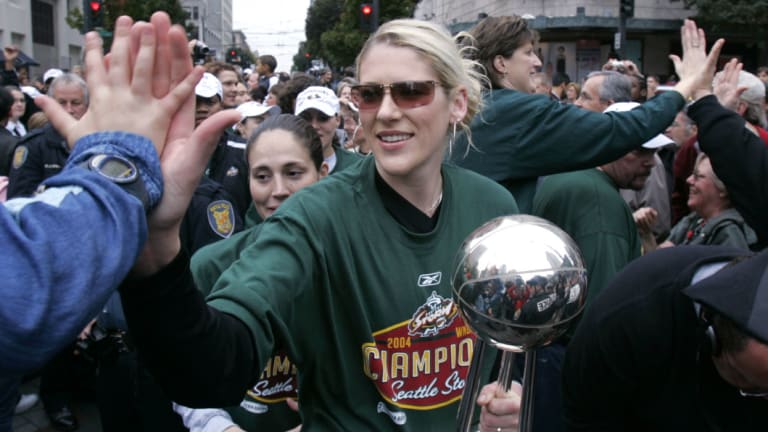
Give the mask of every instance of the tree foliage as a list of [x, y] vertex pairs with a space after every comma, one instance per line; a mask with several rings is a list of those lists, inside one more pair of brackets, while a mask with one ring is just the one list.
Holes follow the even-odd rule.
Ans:
[[299, 47], [298, 53], [293, 56], [293, 70], [301, 71], [305, 71], [311, 68], [311, 54], [306, 48], [306, 42], [300, 42]]
[[157, 11], [165, 11], [170, 17], [171, 23], [184, 25], [187, 18], [187, 14], [180, 4], [179, 0], [105, 0], [105, 8], [107, 12], [107, 19], [104, 24], [108, 31], [112, 31], [114, 27], [114, 22], [116, 18], [122, 15], [127, 15], [131, 17], [136, 21], [141, 20], [148, 21], [153, 13]]
[[[170, 17], [172, 23], [186, 26], [187, 13], [182, 7], [179, 0], [104, 0], [103, 13], [104, 31], [113, 32], [115, 21], [119, 16], [124, 15], [130, 16], [135, 21], [143, 20], [148, 21], [153, 13], [157, 11], [165, 11]], [[66, 20], [69, 26], [78, 30], [82, 28], [84, 20], [83, 11], [79, 8], [74, 8], [69, 10]], [[194, 23], [191, 27], [187, 28], [188, 34], [194, 29]]]
[[[310, 58], [321, 58], [328, 64], [335, 68], [339, 68], [352, 65], [357, 55], [370, 33], [360, 31], [359, 8], [363, 1], [357, 0], [316, 0], [309, 9], [307, 14], [305, 31], [307, 40], [294, 58], [295, 65], [300, 65], [296, 61], [304, 58], [307, 63], [306, 53], [310, 53]], [[397, 18], [412, 17], [416, 5], [419, 0], [380, 0], [379, 22], [382, 23]]]
[[697, 22], [716, 31], [742, 31], [746, 28], [756, 31], [763, 32], [768, 23], [768, 0], [685, 0], [686, 6], [696, 8], [698, 12], [696, 16]]

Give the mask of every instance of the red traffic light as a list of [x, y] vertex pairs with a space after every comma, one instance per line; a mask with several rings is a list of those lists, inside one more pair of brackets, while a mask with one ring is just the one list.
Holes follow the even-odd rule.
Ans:
[[90, 8], [93, 12], [97, 12], [100, 10], [101, 6], [101, 2], [99, 1], [90, 1], [89, 4]]
[[236, 57], [237, 52], [235, 50], [231, 50], [230, 53], [230, 55], [234, 57], [235, 55]]
[[310, 58], [311, 56], [311, 54], [309, 53], [305, 53], [305, 58]]
[[365, 4], [361, 6], [361, 11], [363, 15], [371, 15], [373, 11], [373, 9], [371, 5], [369, 4]]

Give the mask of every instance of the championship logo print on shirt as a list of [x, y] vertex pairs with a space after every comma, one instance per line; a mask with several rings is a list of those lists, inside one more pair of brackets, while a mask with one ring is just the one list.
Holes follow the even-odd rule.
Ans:
[[222, 237], [227, 238], [231, 236], [235, 227], [235, 217], [232, 204], [228, 201], [224, 200], [217, 200], [208, 205], [207, 210], [207, 216], [209, 224], [213, 231]]
[[416, 310], [410, 319], [374, 333], [374, 343], [367, 343], [362, 346], [365, 373], [375, 384], [378, 391], [387, 402], [401, 408], [424, 410], [439, 408], [452, 403], [461, 398], [472, 357], [475, 336], [465, 324], [454, 301], [439, 296], [434, 290], [425, 303]]
[[281, 350], [277, 352], [268, 362], [259, 379], [252, 388], [247, 391], [246, 398], [241, 403], [241, 407], [253, 413], [260, 414], [268, 411], [268, 407], [262, 404], [271, 404], [280, 403], [289, 398], [298, 399], [297, 384], [297, 368], [289, 359], [286, 352]]

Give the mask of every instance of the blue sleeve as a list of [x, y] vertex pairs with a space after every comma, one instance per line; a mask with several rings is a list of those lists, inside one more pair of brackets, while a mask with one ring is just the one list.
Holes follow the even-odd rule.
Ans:
[[162, 189], [162, 179], [157, 155], [150, 141], [137, 135], [110, 132], [90, 135], [79, 141], [64, 172], [45, 180], [47, 189], [35, 197], [10, 200], [0, 207], [0, 240], [4, 251], [0, 259], [0, 298], [0, 375], [28, 371], [40, 366], [64, 346], [72, 341], [90, 319], [94, 318], [132, 266], [147, 236], [145, 209], [139, 200], [102, 176], [75, 165], [96, 152], [122, 155], [131, 159], [139, 166], [153, 203], [159, 199]]

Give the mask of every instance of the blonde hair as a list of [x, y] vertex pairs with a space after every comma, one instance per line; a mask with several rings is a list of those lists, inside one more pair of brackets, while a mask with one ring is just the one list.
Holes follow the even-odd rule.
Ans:
[[413, 49], [428, 60], [437, 75], [442, 89], [450, 96], [459, 86], [465, 86], [467, 93], [467, 113], [456, 125], [463, 131], [471, 145], [470, 124], [475, 115], [482, 110], [482, 87], [481, 82], [484, 76], [476, 71], [477, 64], [474, 60], [465, 59], [455, 40], [445, 28], [426, 21], [411, 19], [397, 19], [384, 24], [365, 43], [356, 60], [356, 69], [359, 75], [361, 61], [374, 45], [382, 44]]

